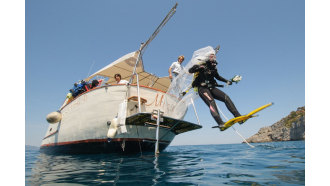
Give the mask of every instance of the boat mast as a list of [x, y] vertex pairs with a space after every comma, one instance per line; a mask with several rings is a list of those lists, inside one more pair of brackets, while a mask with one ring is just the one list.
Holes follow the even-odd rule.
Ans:
[[129, 82], [130, 83], [132, 83], [134, 75], [136, 74], [136, 70], [138, 62], [139, 62], [142, 57], [143, 54], [145, 50], [149, 44], [156, 36], [165, 25], [175, 13], [176, 12], [176, 8], [178, 4], [179, 3], [176, 3], [169, 12], [160, 24], [149, 38], [146, 42], [141, 44], [140, 49], [137, 51], [139, 52], [134, 68], [133, 73]]
[[138, 54], [132, 75], [129, 81], [129, 83], [130, 85], [133, 81], [134, 75], [136, 75], [137, 81], [137, 85], [138, 103], [139, 113], [141, 113], [141, 105], [139, 83], [139, 78], [137, 72], [136, 74], [136, 70], [138, 63], [142, 57], [143, 54], [148, 45], [156, 36], [159, 32], [176, 12], [176, 8], [178, 4], [179, 3], [176, 3], [163, 20], [150, 37], [146, 42], [141, 44], [139, 51], [138, 49]]

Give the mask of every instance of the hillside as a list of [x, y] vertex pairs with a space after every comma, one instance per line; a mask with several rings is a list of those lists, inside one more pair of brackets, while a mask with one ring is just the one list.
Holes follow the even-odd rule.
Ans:
[[292, 111], [289, 115], [283, 118], [279, 121], [270, 126], [261, 128], [257, 133], [246, 140], [250, 143], [266, 142], [279, 141], [288, 141], [305, 140], [305, 108], [304, 106], [303, 107], [299, 107], [296, 111]]

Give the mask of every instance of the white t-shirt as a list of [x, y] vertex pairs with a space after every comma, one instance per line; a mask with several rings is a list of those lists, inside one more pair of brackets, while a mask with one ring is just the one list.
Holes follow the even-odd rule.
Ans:
[[126, 80], [121, 80], [116, 84], [127, 84], [130, 83]]
[[170, 67], [172, 70], [172, 72], [179, 74], [182, 69], [183, 71], [183, 68], [181, 64], [177, 61], [175, 63], [174, 61]]

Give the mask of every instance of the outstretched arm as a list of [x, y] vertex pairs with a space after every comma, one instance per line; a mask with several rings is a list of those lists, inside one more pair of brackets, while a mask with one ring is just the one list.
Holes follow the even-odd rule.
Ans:
[[233, 84], [231, 83], [233, 82], [229, 81], [218, 74], [218, 71], [216, 71], [215, 76], [216, 79], [220, 81], [224, 82], [230, 85]]

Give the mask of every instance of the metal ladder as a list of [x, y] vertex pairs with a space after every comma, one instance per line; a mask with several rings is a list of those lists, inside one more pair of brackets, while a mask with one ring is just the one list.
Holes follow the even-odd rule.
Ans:
[[151, 120], [155, 120], [157, 121], [156, 136], [155, 151], [155, 152], [156, 157], [159, 153], [159, 130], [160, 122], [163, 122], [163, 116], [164, 112], [160, 111], [160, 109], [156, 110], [153, 110], [151, 117]]

